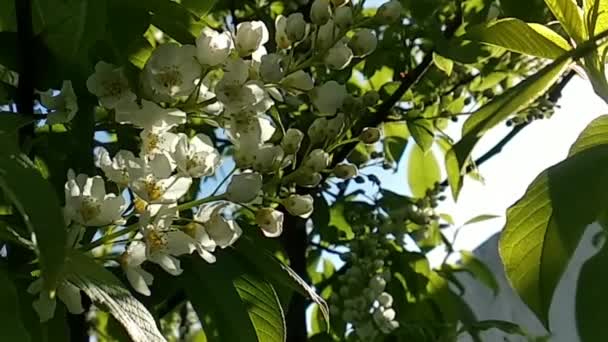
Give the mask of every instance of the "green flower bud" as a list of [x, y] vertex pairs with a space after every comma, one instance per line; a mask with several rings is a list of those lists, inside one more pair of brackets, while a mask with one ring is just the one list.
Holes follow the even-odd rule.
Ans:
[[377, 38], [375, 34], [372, 30], [368, 29], [359, 29], [354, 35], [351, 39], [349, 45], [353, 52], [355, 56], [359, 57], [363, 57], [372, 53], [376, 48], [378, 43]]
[[363, 129], [363, 130], [359, 136], [359, 140], [366, 144], [373, 144], [379, 141], [381, 134], [379, 129], [374, 127], [368, 127]]

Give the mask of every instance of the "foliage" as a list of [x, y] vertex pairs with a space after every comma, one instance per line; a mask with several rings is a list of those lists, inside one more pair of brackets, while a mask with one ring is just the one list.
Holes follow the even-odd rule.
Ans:
[[[100, 341], [451, 341], [466, 333], [478, 341], [483, 331], [494, 328], [522, 336], [526, 333], [513, 323], [476, 317], [461, 296], [464, 289], [456, 274], [467, 271], [495, 292], [499, 288], [490, 270], [469, 251], [455, 251], [444, 230], [456, 226], [448, 213], [439, 212], [448, 188], [456, 200], [467, 175], [477, 175], [477, 166], [491, 158], [532, 120], [549, 118], [575, 63], [586, 72], [598, 96], [608, 99], [605, 75], [606, 2], [586, 0], [581, 8], [572, 0], [520, 1], [466, 0], [390, 0], [375, 8], [362, 1], [337, 0], [229, 1], [199, 0], [21, 0], [0, 2], [0, 43], [16, 48], [0, 50], [0, 241], [4, 249], [0, 261], [0, 283], [5, 306], [0, 335], [8, 340], [76, 340], [90, 335]], [[509, 209], [499, 249], [512, 285], [546, 325], [554, 289], [587, 224], [604, 217], [607, 119], [601, 116], [582, 133], [567, 159], [540, 174], [519, 202]], [[606, 260], [604, 250], [585, 266], [579, 283], [577, 322], [586, 341], [601, 336], [600, 309], [593, 300], [605, 300], [601, 280], [595, 281]], [[513, 126], [512, 132], [481, 158], [473, 159], [472, 152], [485, 133], [501, 123]], [[428, 253], [439, 248], [460, 255], [461, 263], [431, 267]], [[403, 175], [401, 184], [385, 184], [379, 167]], [[459, 138], [447, 133], [462, 117], [466, 117]], [[481, 213], [464, 225], [495, 217]], [[307, 330], [305, 310], [311, 309]]]

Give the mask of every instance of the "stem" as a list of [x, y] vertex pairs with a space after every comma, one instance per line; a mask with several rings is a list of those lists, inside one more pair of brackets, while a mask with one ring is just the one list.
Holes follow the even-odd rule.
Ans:
[[205, 203], [222, 200], [226, 198], [225, 197], [222, 193], [222, 195], [213, 196], [209, 196], [205, 198], [196, 200], [178, 205], [177, 208], [178, 211], [182, 211], [190, 209]]
[[212, 193], [211, 196], [215, 196], [216, 194], [222, 186], [236, 170], [236, 167], [234, 167], [224, 178], [216, 187]]
[[105, 244], [117, 238], [135, 231], [139, 228], [137, 224], [133, 224], [128, 226], [121, 230], [104, 236], [88, 244], [82, 246], [81, 249], [85, 251], [88, 251]]

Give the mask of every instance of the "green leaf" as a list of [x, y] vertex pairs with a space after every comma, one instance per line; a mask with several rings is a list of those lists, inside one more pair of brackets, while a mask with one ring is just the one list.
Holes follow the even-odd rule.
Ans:
[[106, 310], [121, 323], [134, 342], [145, 342], [166, 341], [156, 325], [155, 321], [144, 305], [139, 302], [122, 284], [112, 273], [86, 255], [74, 253], [69, 258], [65, 269], [70, 272], [66, 275], [66, 279], [85, 292], [96, 305]]
[[446, 76], [450, 76], [452, 72], [454, 62], [450, 59], [444, 57], [436, 53], [433, 53], [433, 61], [436, 67], [443, 71], [448, 75]]
[[407, 172], [408, 176], [408, 183], [413, 196], [417, 198], [423, 198], [428, 190], [433, 188], [436, 182], [440, 181], [441, 174], [438, 163], [432, 151], [428, 151], [425, 153], [418, 145], [414, 145], [411, 150], [409, 155]]
[[495, 215], [487, 214], [483, 214], [474, 217], [466, 221], [463, 225], [463, 226], [477, 223], [493, 219], [500, 217], [501, 216]]
[[473, 40], [500, 47], [523, 54], [544, 58], [555, 59], [572, 48], [565, 39], [549, 28], [545, 26], [537, 24], [529, 24], [514, 18], [506, 18], [491, 23], [484, 26], [477, 26], [468, 30], [466, 36]]
[[507, 211], [507, 221], [499, 243], [499, 251], [505, 266], [506, 273], [513, 287], [524, 301], [547, 327], [548, 313], [555, 288], [585, 228], [603, 212], [608, 195], [604, 190], [608, 183], [605, 176], [608, 171], [608, 145], [600, 145], [583, 150], [541, 173], [531, 184], [522, 198]]
[[0, 311], [0, 341], [18, 341], [29, 342], [31, 339], [29, 334], [24, 326], [20, 316], [20, 310], [17, 292], [15, 285], [4, 267], [0, 267], [0, 303], [2, 303], [2, 308]]
[[237, 241], [235, 248], [236, 251], [243, 256], [243, 260], [251, 265], [267, 278], [279, 284], [287, 287], [310, 299], [319, 306], [324, 317], [329, 327], [329, 310], [327, 304], [324, 299], [317, 294], [314, 289], [303, 280], [296, 272], [265, 250], [260, 248], [249, 236], [244, 236]]
[[136, 0], [129, 0], [143, 8], [149, 10], [153, 13], [152, 18], [152, 23], [160, 29], [166, 34], [170, 36], [177, 41], [183, 44], [193, 44], [195, 39], [200, 33], [205, 25], [192, 13], [183, 6], [176, 2], [169, 0], [150, 0], [143, 2]]
[[286, 340], [286, 330], [284, 314], [277, 295], [273, 287], [269, 283], [251, 275], [244, 275], [234, 281], [234, 285], [246, 307], [257, 334], [259, 341], [270, 342], [281, 342]]
[[382, 125], [384, 138], [383, 141], [384, 146], [384, 150], [387, 159], [395, 162], [399, 162], [406, 148], [408, 139], [410, 135], [409, 131], [406, 124], [402, 122], [387, 122]]
[[249, 274], [245, 275], [241, 265], [227, 254], [218, 256], [218, 262], [210, 265], [198, 257], [184, 260], [184, 272], [182, 277], [182, 284], [195, 310], [201, 320], [205, 317], [213, 322], [214, 331], [205, 330], [208, 339], [212, 341], [241, 341], [245, 342], [270, 341], [285, 341], [285, 330], [281, 306], [272, 287], [267, 283]]
[[608, 144], [608, 115], [603, 115], [590, 122], [580, 134], [575, 142], [571, 147], [568, 156], [571, 156], [593, 147]]
[[606, 323], [605, 319], [608, 307], [608, 298], [606, 290], [608, 286], [608, 273], [606, 272], [608, 265], [608, 249], [605, 243], [600, 252], [584, 263], [581, 269], [576, 288], [576, 320], [577, 328], [581, 341], [590, 342], [601, 342], [605, 340]]
[[476, 330], [481, 331], [493, 329], [497, 329], [512, 335], [516, 335], [527, 336], [527, 335], [520, 326], [514, 323], [506, 321], [498, 320], [482, 320], [484, 321], [479, 321], [472, 324], [472, 327]]
[[488, 130], [526, 106], [540, 96], [558, 79], [561, 74], [570, 64], [570, 59], [561, 57], [507, 91], [498, 96], [471, 115], [463, 125], [462, 139], [451, 148], [446, 154], [445, 160], [448, 179], [454, 199], [457, 199], [462, 185], [462, 174], [473, 149], [483, 134]]
[[545, 0], [545, 2], [551, 11], [560, 23], [569, 36], [573, 38], [577, 43], [581, 43], [588, 38], [583, 20], [583, 14], [581, 8], [577, 5], [575, 0]]
[[194, 14], [200, 18], [204, 16], [211, 10], [218, 0], [181, 0], [181, 5]]
[[18, 138], [19, 129], [33, 122], [34, 120], [27, 116], [17, 114], [10, 112], [6, 112], [0, 111], [0, 140], [5, 144], [9, 144], [9, 146], [3, 146], [4, 150], [5, 149], [17, 150], [18, 142], [17, 140]]
[[54, 290], [65, 262], [66, 229], [61, 207], [52, 187], [40, 174], [33, 163], [24, 155], [10, 148], [10, 143], [5, 135], [0, 135], [0, 181], [0, 186], [6, 198], [10, 200], [21, 214], [24, 222], [30, 231], [36, 234], [40, 262], [40, 266], [46, 289]]
[[434, 141], [434, 136], [432, 122], [429, 120], [411, 120], [407, 121], [407, 126], [409, 130], [417, 145], [425, 152], [429, 150], [432, 146]]
[[478, 259], [475, 255], [470, 252], [466, 251], [460, 251], [461, 261], [464, 269], [468, 271], [478, 280], [493, 291], [493, 294], [496, 296], [499, 290], [499, 286], [497, 281], [492, 272], [485, 263]]

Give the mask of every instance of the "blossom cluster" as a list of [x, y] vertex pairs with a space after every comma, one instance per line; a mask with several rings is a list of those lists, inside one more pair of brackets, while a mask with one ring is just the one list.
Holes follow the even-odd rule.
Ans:
[[[138, 151], [122, 150], [111, 153], [101, 146], [95, 150], [95, 161], [101, 175], [76, 174], [70, 170], [65, 187], [65, 219], [70, 225], [73, 246], [80, 245], [81, 230], [114, 227], [127, 236], [125, 246], [118, 261], [133, 289], [143, 295], [149, 295], [154, 276], [142, 267], [145, 263], [155, 263], [172, 276], [182, 273], [179, 256], [195, 253], [210, 264], [215, 261], [214, 250], [232, 246], [244, 232], [232, 215], [239, 206], [253, 212], [256, 223], [266, 237], [277, 237], [282, 233], [284, 213], [307, 218], [313, 212], [313, 196], [298, 194], [297, 187], [317, 187], [324, 178], [324, 172], [345, 179], [357, 176], [357, 168], [350, 164], [339, 164], [330, 170], [332, 148], [342, 139], [353, 120], [350, 115], [379, 101], [378, 94], [371, 92], [360, 98], [349, 94], [344, 85], [332, 80], [319, 84], [307, 70], [315, 64], [338, 70], [347, 67], [353, 59], [367, 56], [375, 50], [377, 43], [375, 31], [360, 24], [373, 20], [382, 25], [397, 20], [400, 12], [399, 1], [392, 1], [382, 6], [375, 17], [366, 18], [347, 1], [315, 0], [311, 7], [309, 23], [301, 12], [276, 16], [274, 38], [262, 21], [252, 21], [239, 23], [233, 32], [204, 28], [193, 45], [170, 42], [156, 46], [135, 82], [127, 77], [122, 67], [99, 61], [85, 85], [117, 125], [129, 125], [138, 129], [140, 145]], [[214, 127], [218, 136], [227, 137], [232, 145], [236, 169], [224, 193], [188, 202], [181, 201], [199, 179], [214, 176], [224, 158], [215, 144], [216, 137], [192, 131], [187, 124], [194, 119], [200, 119]], [[285, 129], [279, 115], [271, 115], [275, 105], [295, 96], [307, 97], [312, 105], [309, 110], [317, 116], [305, 132], [293, 126]], [[41, 102], [49, 111], [48, 124], [68, 123], [79, 109], [70, 81], [66, 81], [60, 93], [41, 93]], [[76, 289], [60, 287], [59, 298], [67, 303], [79, 303]], [[369, 127], [357, 138], [371, 145], [380, 139], [380, 131]], [[264, 45], [273, 37], [277, 50], [269, 54]], [[294, 52], [300, 46], [310, 47], [306, 53]], [[71, 312], [83, 310], [77, 305], [67, 305]], [[193, 216], [179, 214], [189, 209], [195, 209]], [[45, 296], [34, 305], [40, 308]], [[40, 291], [39, 286], [33, 286], [32, 292]], [[306, 152], [300, 150], [305, 142]]]

